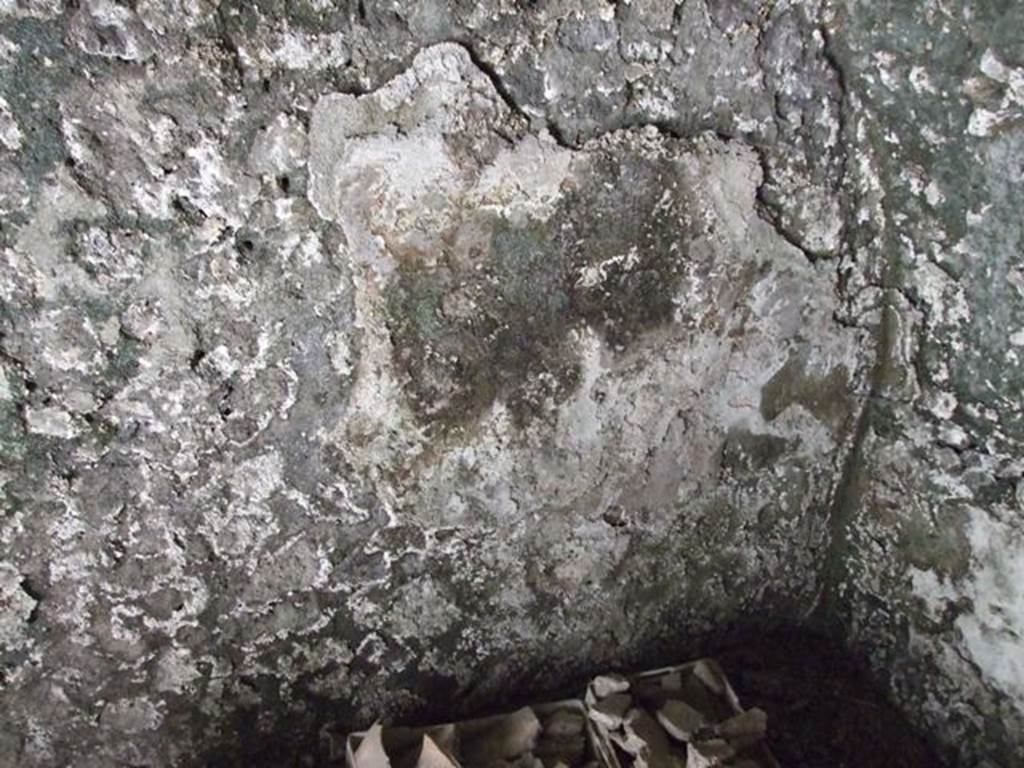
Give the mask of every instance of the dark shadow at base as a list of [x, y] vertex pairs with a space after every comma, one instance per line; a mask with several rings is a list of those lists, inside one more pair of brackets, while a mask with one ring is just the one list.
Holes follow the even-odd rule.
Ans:
[[[744, 706], [759, 706], [769, 714], [769, 745], [784, 768], [937, 768], [943, 764], [873, 680], [866, 663], [829, 636], [769, 620], [752, 619], [699, 637], [663, 639], [635, 649], [616, 670], [627, 672], [666, 666], [709, 654], [720, 660]], [[205, 755], [196, 766], [263, 768], [326, 768], [345, 764], [338, 753], [345, 731], [364, 726], [347, 703], [310, 702], [305, 716], [277, 720], [268, 731], [258, 728], [258, 713], [242, 712], [223, 728], [228, 738], [223, 749]], [[422, 725], [497, 713], [533, 703], [580, 696], [593, 675], [611, 670], [605, 665], [571, 667], [542, 664], [527, 669], [505, 670], [502, 676], [516, 682], [499, 690], [456, 692], [448, 680], [417, 679], [413, 687], [430, 702], [403, 717], [403, 724]], [[324, 726], [335, 735], [333, 749], [323, 734]]]

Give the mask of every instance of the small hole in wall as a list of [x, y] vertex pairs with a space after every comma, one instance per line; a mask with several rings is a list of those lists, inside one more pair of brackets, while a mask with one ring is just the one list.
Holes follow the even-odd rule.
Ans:
[[287, 174], [277, 177], [277, 184], [282, 193], [288, 196], [290, 189], [291, 183], [289, 178]]
[[236, 248], [242, 262], [246, 261], [255, 253], [256, 245], [254, 241], [249, 237], [240, 235], [236, 239]]
[[20, 584], [22, 590], [36, 603], [27, 619], [27, 623], [33, 624], [39, 619], [39, 605], [43, 601], [43, 596], [40, 590], [34, 586], [30, 578], [26, 576], [22, 580]]

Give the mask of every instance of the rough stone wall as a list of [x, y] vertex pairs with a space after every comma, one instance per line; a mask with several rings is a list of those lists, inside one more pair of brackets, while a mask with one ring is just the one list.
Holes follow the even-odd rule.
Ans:
[[0, 0], [0, 714], [0, 754], [13, 766], [284, 764], [315, 755], [317, 727], [419, 711], [439, 698], [473, 708], [511, 688], [550, 687], [582, 670], [628, 661], [654, 642], [684, 642], [752, 615], [799, 623], [816, 607], [871, 650], [905, 706], [969, 758], [1011, 756], [1023, 703], [1012, 652], [1020, 626], [1015, 512], [1017, 398], [1012, 310], [1018, 309], [1021, 56], [1013, 3], [805, 3], [746, 0], [454, 2]]
[[795, 622], [813, 607], [829, 533], [827, 510], [852, 438], [873, 355], [869, 332], [840, 322], [835, 259], [841, 242], [839, 85], [814, 7], [733, 3], [327, 3], [15, 2], [1, 5], [2, 237], [2, 674], [0, 748], [10, 765], [184, 765], [201, 759], [287, 761], [307, 752], [322, 721], [363, 724], [379, 712], [414, 712], [438, 694], [478, 705], [509, 686], [556, 682], [591, 666], [626, 660], [650, 642], [691, 638], [757, 612]]
[[836, 557], [828, 580], [831, 600], [851, 641], [871, 656], [899, 702], [962, 765], [1017, 766], [1024, 754], [1024, 437], [1021, 394], [1024, 383], [1024, 269], [1021, 219], [1024, 197], [1024, 6], [1015, 2], [851, 2], [837, 21], [834, 52], [854, 101], [848, 126], [864, 228], [855, 244], [862, 263], [871, 263], [856, 316], [869, 317], [871, 304], [881, 313], [880, 354], [857, 457], [851, 462], [836, 523]]

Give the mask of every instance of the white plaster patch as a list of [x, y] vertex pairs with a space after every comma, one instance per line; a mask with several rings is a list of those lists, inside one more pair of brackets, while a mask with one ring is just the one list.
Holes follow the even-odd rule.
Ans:
[[32, 274], [40, 297], [48, 301], [56, 301], [60, 286], [74, 286], [89, 293], [94, 293], [91, 280], [80, 266], [64, 257], [66, 250], [61, 229], [64, 222], [71, 220], [87, 220], [101, 216], [106, 212], [104, 206], [87, 196], [62, 168], [50, 183], [43, 187], [41, 198], [31, 222], [19, 231], [14, 251], [28, 258], [29, 266], [16, 257], [13, 266]]
[[22, 577], [16, 568], [5, 562], [0, 562], [0, 648], [18, 648], [24, 641], [25, 625], [38, 603], [21, 587]]
[[244, 462], [232, 474], [231, 486], [234, 493], [241, 499], [250, 503], [258, 503], [267, 499], [280, 488], [282, 483], [283, 463], [281, 458], [276, 451], [270, 451], [262, 455]]
[[131, 699], [125, 699], [108, 704], [103, 710], [100, 719], [102, 725], [110, 728], [117, 733], [133, 734], [149, 730], [155, 730], [163, 720], [163, 716], [159, 708], [151, 700], [140, 697]]
[[568, 174], [573, 153], [557, 145], [547, 133], [538, 136], [527, 136], [510, 149], [503, 150], [490, 165], [483, 169], [475, 188], [469, 192], [469, 203], [499, 208], [505, 216], [514, 220], [518, 215], [527, 215], [537, 218], [547, 218], [562, 194], [562, 185]]
[[6, 100], [0, 97], [0, 144], [12, 151], [16, 151], [21, 148], [24, 135], [11, 112], [10, 108]]
[[188, 649], [182, 648], [171, 648], [163, 653], [156, 665], [155, 686], [156, 691], [165, 692], [182, 693], [196, 680], [201, 677]]
[[916, 66], [911, 68], [908, 78], [915, 91], [919, 93], [936, 93], [936, 90], [926, 69], [921, 66]]
[[340, 331], [333, 331], [327, 336], [326, 343], [329, 357], [332, 367], [339, 376], [350, 376], [353, 370], [351, 347], [347, 333]]
[[941, 191], [936, 182], [933, 179], [924, 189], [925, 198], [929, 204], [934, 207], [939, 205], [945, 201], [945, 196]]
[[22, 48], [4, 36], [0, 34], [0, 67], [7, 67], [13, 64], [17, 54]]
[[70, 414], [66, 411], [57, 407], [46, 407], [37, 409], [31, 408], [26, 408], [26, 420], [30, 432], [37, 434], [64, 439], [72, 439], [78, 435]]
[[339, 220], [348, 215], [346, 209], [338, 207], [339, 184], [381, 184], [380, 172], [385, 169], [394, 188], [388, 191], [396, 204], [429, 202], [427, 195], [447, 196], [437, 185], [445, 180], [460, 182], [441, 136], [456, 129], [467, 130], [466, 122], [474, 113], [493, 116], [504, 109], [490, 82], [474, 67], [466, 51], [456, 44], [440, 44], [419, 52], [410, 68], [373, 93], [360, 97], [337, 93], [320, 98], [314, 110], [310, 132], [311, 166], [310, 200], [324, 219]]
[[[1011, 121], [1024, 119], [1024, 68], [1012, 68], [1003, 63], [992, 49], [987, 49], [982, 56], [979, 68], [987, 78], [1003, 86], [1003, 94], [998, 104], [976, 104], [968, 123], [968, 133], [980, 137], [988, 137]], [[969, 96], [974, 96], [977, 91], [983, 91], [969, 82], [966, 87]]]
[[616, 268], [624, 272], [628, 272], [634, 269], [639, 263], [638, 247], [634, 245], [627, 252], [614, 255], [600, 262], [581, 268], [576, 283], [577, 288], [592, 288], [606, 281], [609, 269]]
[[61, 0], [0, 0], [0, 17], [4, 16], [38, 18], [43, 19], [52, 18], [60, 14], [63, 9]]
[[343, 33], [310, 34], [290, 29], [267, 36], [267, 43], [262, 43], [256, 51], [249, 52], [243, 51], [241, 55], [256, 65], [282, 68], [288, 70], [302, 70], [313, 71], [346, 65], [350, 57], [350, 52]]
[[933, 572], [914, 569], [912, 575], [914, 593], [923, 600], [935, 619], [941, 616], [946, 604], [963, 596], [970, 599], [974, 610], [958, 617], [955, 624], [961, 635], [959, 642], [989, 681], [1012, 698], [1018, 708], [1024, 708], [1024, 534], [1018, 529], [995, 519], [980, 509], [971, 508], [968, 535], [972, 550], [972, 569], [962, 584], [939, 580]]
[[957, 621], [971, 655], [980, 668], [1017, 702], [1018, 707], [1024, 706], [1024, 574], [1024, 538], [1020, 531], [995, 520], [977, 509], [973, 512], [969, 534], [976, 564], [971, 576], [974, 613], [962, 616]]
[[946, 324], [955, 325], [968, 321], [971, 317], [971, 311], [962, 287], [952, 279], [936, 265], [930, 262], [923, 262], [914, 271], [913, 283], [923, 299], [932, 307], [936, 317]]
[[307, 140], [305, 128], [296, 116], [280, 113], [255, 138], [249, 157], [249, 166], [255, 173], [280, 174], [294, 170], [306, 162]]

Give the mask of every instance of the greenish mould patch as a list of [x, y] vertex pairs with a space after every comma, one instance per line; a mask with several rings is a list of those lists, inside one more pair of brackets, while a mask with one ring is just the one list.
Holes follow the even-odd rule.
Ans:
[[106, 353], [106, 365], [98, 378], [105, 384], [108, 390], [112, 390], [118, 385], [131, 379], [138, 373], [139, 367], [145, 348], [144, 344], [123, 334], [119, 338], [117, 348]]
[[29, 394], [28, 389], [22, 377], [13, 366], [0, 366], [0, 376], [6, 384], [11, 399], [0, 400], [0, 462], [18, 462], [24, 458], [26, 451], [26, 427], [23, 409], [24, 404]]
[[792, 441], [775, 435], [754, 433], [740, 428], [733, 428], [728, 434], [722, 448], [721, 469], [738, 474], [746, 474], [770, 468], [776, 465], [777, 461], [792, 448]]
[[565, 276], [545, 223], [516, 228], [496, 217], [485, 225], [491, 229], [490, 248], [479, 268], [457, 266], [450, 260], [426, 269], [406, 261], [399, 267], [399, 278], [388, 291], [387, 307], [397, 366], [409, 379], [411, 402], [419, 417], [428, 423], [461, 424], [480, 415], [498, 396], [506, 399], [516, 420], [525, 423], [547, 398], [562, 399], [573, 387], [579, 372], [564, 343], [568, 298], [565, 292]]
[[966, 575], [970, 569], [971, 545], [965, 529], [969, 522], [967, 512], [961, 507], [947, 504], [937, 507], [928, 515], [926, 510], [915, 507], [909, 508], [900, 524], [899, 541], [907, 561], [920, 570], [930, 570], [949, 578], [958, 579]]
[[15, 402], [11, 401], [0, 402], [0, 461], [7, 462], [17, 462], [23, 458], [25, 451], [25, 430], [23, 418]]
[[627, 163], [609, 153], [601, 153], [593, 164], [590, 177], [566, 197], [562, 207], [571, 226], [562, 229], [560, 245], [567, 254], [575, 275], [584, 276], [597, 272], [602, 279], [593, 284], [577, 278], [572, 288], [573, 312], [601, 332], [613, 347], [624, 347], [642, 333], [671, 321], [675, 312], [674, 297], [687, 260], [691, 224], [688, 214], [688, 195], [680, 180], [677, 162], [670, 157], [632, 156]]
[[6, 99], [24, 137], [17, 161], [20, 168], [30, 180], [38, 180], [66, 158], [67, 154], [60, 127], [61, 118], [58, 98], [63, 90], [85, 66], [71, 47], [64, 44], [61, 24], [24, 18], [5, 24], [4, 35], [19, 48], [19, 54], [0, 80], [0, 95]]
[[507, 404], [517, 425], [522, 426], [565, 399], [579, 383], [579, 362], [568, 334], [587, 325], [598, 331], [613, 348], [621, 350], [643, 334], [674, 319], [674, 297], [685, 268], [688, 243], [687, 191], [683, 188], [676, 162], [671, 157], [617, 156], [599, 152], [576, 187], [565, 195], [549, 219], [514, 223], [500, 215], [482, 212], [471, 213], [461, 227], [484, 233], [485, 246], [461, 261], [448, 251], [431, 260], [404, 253], [385, 299], [396, 367], [403, 373], [412, 406], [421, 420], [447, 431], [467, 425], [500, 399]]
[[807, 371], [807, 360], [805, 354], [793, 354], [762, 389], [760, 409], [765, 420], [771, 422], [793, 404], [801, 405], [837, 433], [841, 432], [852, 417], [855, 403], [849, 388], [849, 372], [845, 365], [836, 366], [824, 375], [816, 375]]

